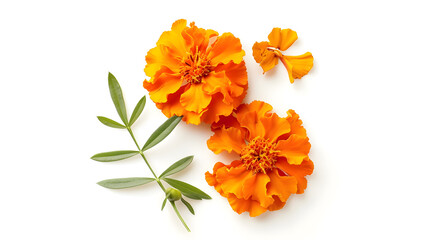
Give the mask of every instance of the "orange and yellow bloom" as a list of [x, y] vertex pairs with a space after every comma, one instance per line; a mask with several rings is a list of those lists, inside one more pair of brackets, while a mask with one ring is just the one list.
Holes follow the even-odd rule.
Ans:
[[157, 46], [149, 51], [146, 58], [145, 74], [151, 78], [144, 81], [143, 85], [149, 92], [151, 98], [168, 118], [174, 115], [181, 116], [186, 123], [197, 124], [204, 122], [211, 124], [218, 121], [220, 116], [228, 116], [239, 106], [246, 94], [248, 85], [246, 68], [243, 59], [244, 53], [240, 40], [230, 33], [219, 34], [214, 30], [198, 28], [193, 22], [188, 27], [186, 20], [181, 19], [173, 23], [171, 30], [163, 33], [157, 42]]
[[240, 214], [246, 211], [253, 217], [257, 216], [268, 210], [273, 211], [281, 209], [285, 204], [290, 195], [295, 193], [302, 194], [307, 185], [306, 175], [312, 174], [314, 165], [308, 156], [311, 146], [305, 130], [299, 117], [293, 110], [289, 110], [287, 118], [282, 118], [271, 112], [272, 108], [269, 104], [259, 101], [255, 101], [250, 104], [242, 104], [233, 115], [221, 119], [216, 125], [212, 125], [213, 135], [207, 142], [208, 147], [217, 154], [223, 151], [237, 154], [240, 158], [227, 165], [220, 162], [215, 164], [212, 174], [207, 171], [206, 176], [207, 183], [212, 186], [223, 196], [227, 198], [233, 210]]
[[286, 68], [288, 72], [290, 82], [293, 83], [296, 78], [300, 79], [310, 71], [313, 66], [313, 57], [310, 52], [297, 56], [287, 56], [283, 55], [281, 51], [287, 50], [298, 38], [296, 32], [290, 29], [273, 28], [272, 32], [268, 35], [269, 42], [264, 41], [262, 42], [256, 42], [253, 46], [253, 55], [256, 62], [260, 64], [263, 69], [264, 73], [268, 71], [273, 68], [277, 64], [279, 59], [283, 64]]

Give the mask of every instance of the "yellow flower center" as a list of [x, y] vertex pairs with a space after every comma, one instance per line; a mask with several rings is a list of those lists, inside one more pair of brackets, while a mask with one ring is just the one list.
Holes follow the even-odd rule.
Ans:
[[201, 82], [203, 77], [207, 76], [212, 70], [212, 66], [210, 65], [210, 61], [207, 60], [205, 55], [198, 51], [198, 50], [194, 52], [196, 53], [190, 53], [186, 58], [185, 56], [182, 60], [182, 66], [180, 70], [181, 75], [182, 74], [181, 78], [189, 83], [194, 84], [200, 83]]
[[264, 139], [258, 136], [248, 143], [247, 146], [243, 148], [240, 155], [242, 161], [246, 166], [246, 168], [254, 171], [254, 173], [262, 172], [266, 173], [267, 170], [272, 170], [276, 161], [277, 161], [278, 150], [275, 149], [277, 144], [273, 144], [268, 140]]

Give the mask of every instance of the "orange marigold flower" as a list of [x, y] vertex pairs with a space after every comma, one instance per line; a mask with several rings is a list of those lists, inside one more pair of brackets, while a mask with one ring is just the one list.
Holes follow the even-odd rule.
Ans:
[[285, 204], [290, 195], [295, 193], [302, 194], [307, 185], [306, 175], [312, 174], [314, 166], [308, 155], [311, 146], [305, 130], [299, 117], [293, 110], [289, 110], [287, 118], [282, 118], [271, 112], [272, 108], [269, 104], [259, 101], [255, 101], [250, 104], [242, 104], [231, 117], [224, 118], [213, 128], [214, 134], [207, 142], [208, 147], [217, 154], [223, 151], [233, 152], [241, 158], [228, 165], [219, 162], [214, 165], [213, 174], [207, 172], [205, 176], [208, 184], [212, 186], [223, 196], [227, 198], [233, 210], [240, 214], [246, 211], [253, 217], [257, 216], [268, 210], [273, 211], [281, 209]]
[[287, 50], [298, 38], [297, 33], [291, 29], [287, 29], [273, 28], [272, 32], [268, 35], [269, 42], [264, 41], [262, 42], [256, 42], [253, 46], [253, 55], [256, 62], [260, 64], [263, 69], [264, 73], [271, 69], [278, 63], [279, 58], [288, 71], [290, 82], [293, 83], [296, 78], [300, 79], [310, 71], [313, 66], [313, 58], [312, 53], [308, 52], [302, 55], [296, 56], [287, 56], [283, 55], [281, 51]]
[[246, 68], [243, 59], [244, 53], [240, 40], [230, 33], [225, 33], [219, 36], [217, 32], [196, 27], [193, 21], [188, 28], [186, 20], [181, 20], [174, 22], [170, 31], [165, 31], [158, 40], [156, 47], [147, 52], [145, 72], [151, 79], [144, 81], [143, 85], [149, 92], [151, 98], [168, 118], [174, 115], [183, 116], [184, 121], [197, 125], [203, 121], [210, 124], [219, 120], [219, 116], [226, 116], [231, 114], [233, 110], [237, 108], [245, 96], [248, 84]]

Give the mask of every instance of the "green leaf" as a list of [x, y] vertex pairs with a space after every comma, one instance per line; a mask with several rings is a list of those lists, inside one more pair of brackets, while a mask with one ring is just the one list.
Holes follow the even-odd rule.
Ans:
[[181, 199], [181, 200], [188, 209], [194, 216], [195, 214], [194, 209], [193, 208], [189, 202], [188, 202], [182, 198]]
[[113, 128], [125, 129], [126, 127], [123, 125], [115, 121], [105, 117], [99, 116], [97, 116], [98, 120], [105, 125]]
[[97, 183], [98, 184], [106, 188], [113, 189], [120, 189], [133, 187], [143, 185], [151, 182], [155, 180], [154, 178], [149, 178], [141, 177], [137, 178], [133, 177], [135, 178], [121, 178], [104, 180]]
[[126, 126], [128, 125], [128, 121], [127, 116], [126, 109], [121, 88], [118, 82], [114, 76], [114, 75], [109, 72], [108, 79], [108, 83], [111, 96], [112, 99], [116, 109], [119, 115], [123, 122]]
[[91, 157], [91, 159], [96, 160], [94, 161], [107, 162], [116, 161], [128, 158], [133, 156], [139, 153], [138, 151], [127, 150], [124, 150], [120, 151], [115, 151], [99, 153]]
[[129, 126], [133, 126], [132, 125], [138, 118], [142, 112], [145, 106], [146, 102], [146, 96], [143, 96], [137, 104], [134, 109], [129, 122]]
[[163, 180], [173, 187], [181, 191], [183, 195], [189, 198], [198, 200], [205, 199], [211, 199], [211, 197], [210, 196], [199, 189], [187, 183], [177, 180], [169, 178], [163, 178]]
[[162, 173], [159, 177], [160, 178], [166, 177], [178, 172], [184, 169], [192, 162], [193, 158], [193, 156], [190, 156], [183, 158], [173, 164]]
[[163, 210], [166, 204], [167, 200], [167, 198], [165, 198], [162, 204], [161, 211]]
[[142, 149], [142, 151], [145, 151], [151, 148], [156, 145], [168, 136], [181, 120], [183, 118], [181, 117], [173, 116], [165, 121], [160, 127], [154, 131], [145, 144]]

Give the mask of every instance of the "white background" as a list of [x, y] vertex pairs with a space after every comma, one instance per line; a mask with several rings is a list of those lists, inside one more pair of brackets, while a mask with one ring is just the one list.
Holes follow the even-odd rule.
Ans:
[[[357, 239], [394, 238], [427, 239], [428, 205], [428, 106], [428, 62], [429, 47], [427, 1], [259, 1], [76, 1], [42, 1], [0, 1], [0, 63], [1, 81], [0, 234], [0, 239], [164, 239], [255, 239], [274, 237], [282, 239]], [[193, 232], [187, 234], [169, 206], [160, 211], [163, 194], [156, 184], [125, 190], [108, 190], [95, 184], [100, 180], [118, 177], [151, 176], [140, 157], [112, 163], [102, 163], [89, 160], [94, 153], [135, 148], [127, 132], [102, 126], [95, 117], [101, 115], [119, 120], [110, 98], [107, 83], [107, 73], [112, 71], [122, 85], [129, 113], [140, 98], [148, 92], [142, 87], [146, 52], [152, 48], [163, 31], [170, 29], [172, 23], [181, 17], [196, 22], [197, 26], [232, 33], [242, 40], [249, 80], [249, 90], [245, 102], [263, 100], [273, 105], [276, 112], [283, 116], [290, 107], [301, 115], [312, 144], [310, 156], [315, 164], [314, 174], [308, 177], [309, 184], [305, 194], [292, 196], [284, 209], [251, 219], [247, 213], [239, 215], [232, 211], [226, 200], [205, 183], [204, 175], [218, 161], [229, 162], [232, 158], [226, 154], [214, 155], [205, 145], [211, 134], [207, 125], [194, 126], [181, 123], [165, 141], [146, 153], [157, 174], [183, 156], [196, 155], [189, 169], [175, 176], [199, 187], [214, 198], [209, 201], [191, 201], [197, 214], [191, 216], [183, 206], [179, 208]], [[264, 41], [273, 27], [290, 28], [298, 32], [299, 39], [286, 53], [292, 55], [311, 51], [315, 59], [314, 67], [307, 76], [291, 85], [282, 64], [266, 75], [252, 57], [251, 47], [255, 41]], [[152, 102], [148, 101], [145, 110], [135, 126], [135, 133], [141, 145], [151, 133], [165, 118]]]

